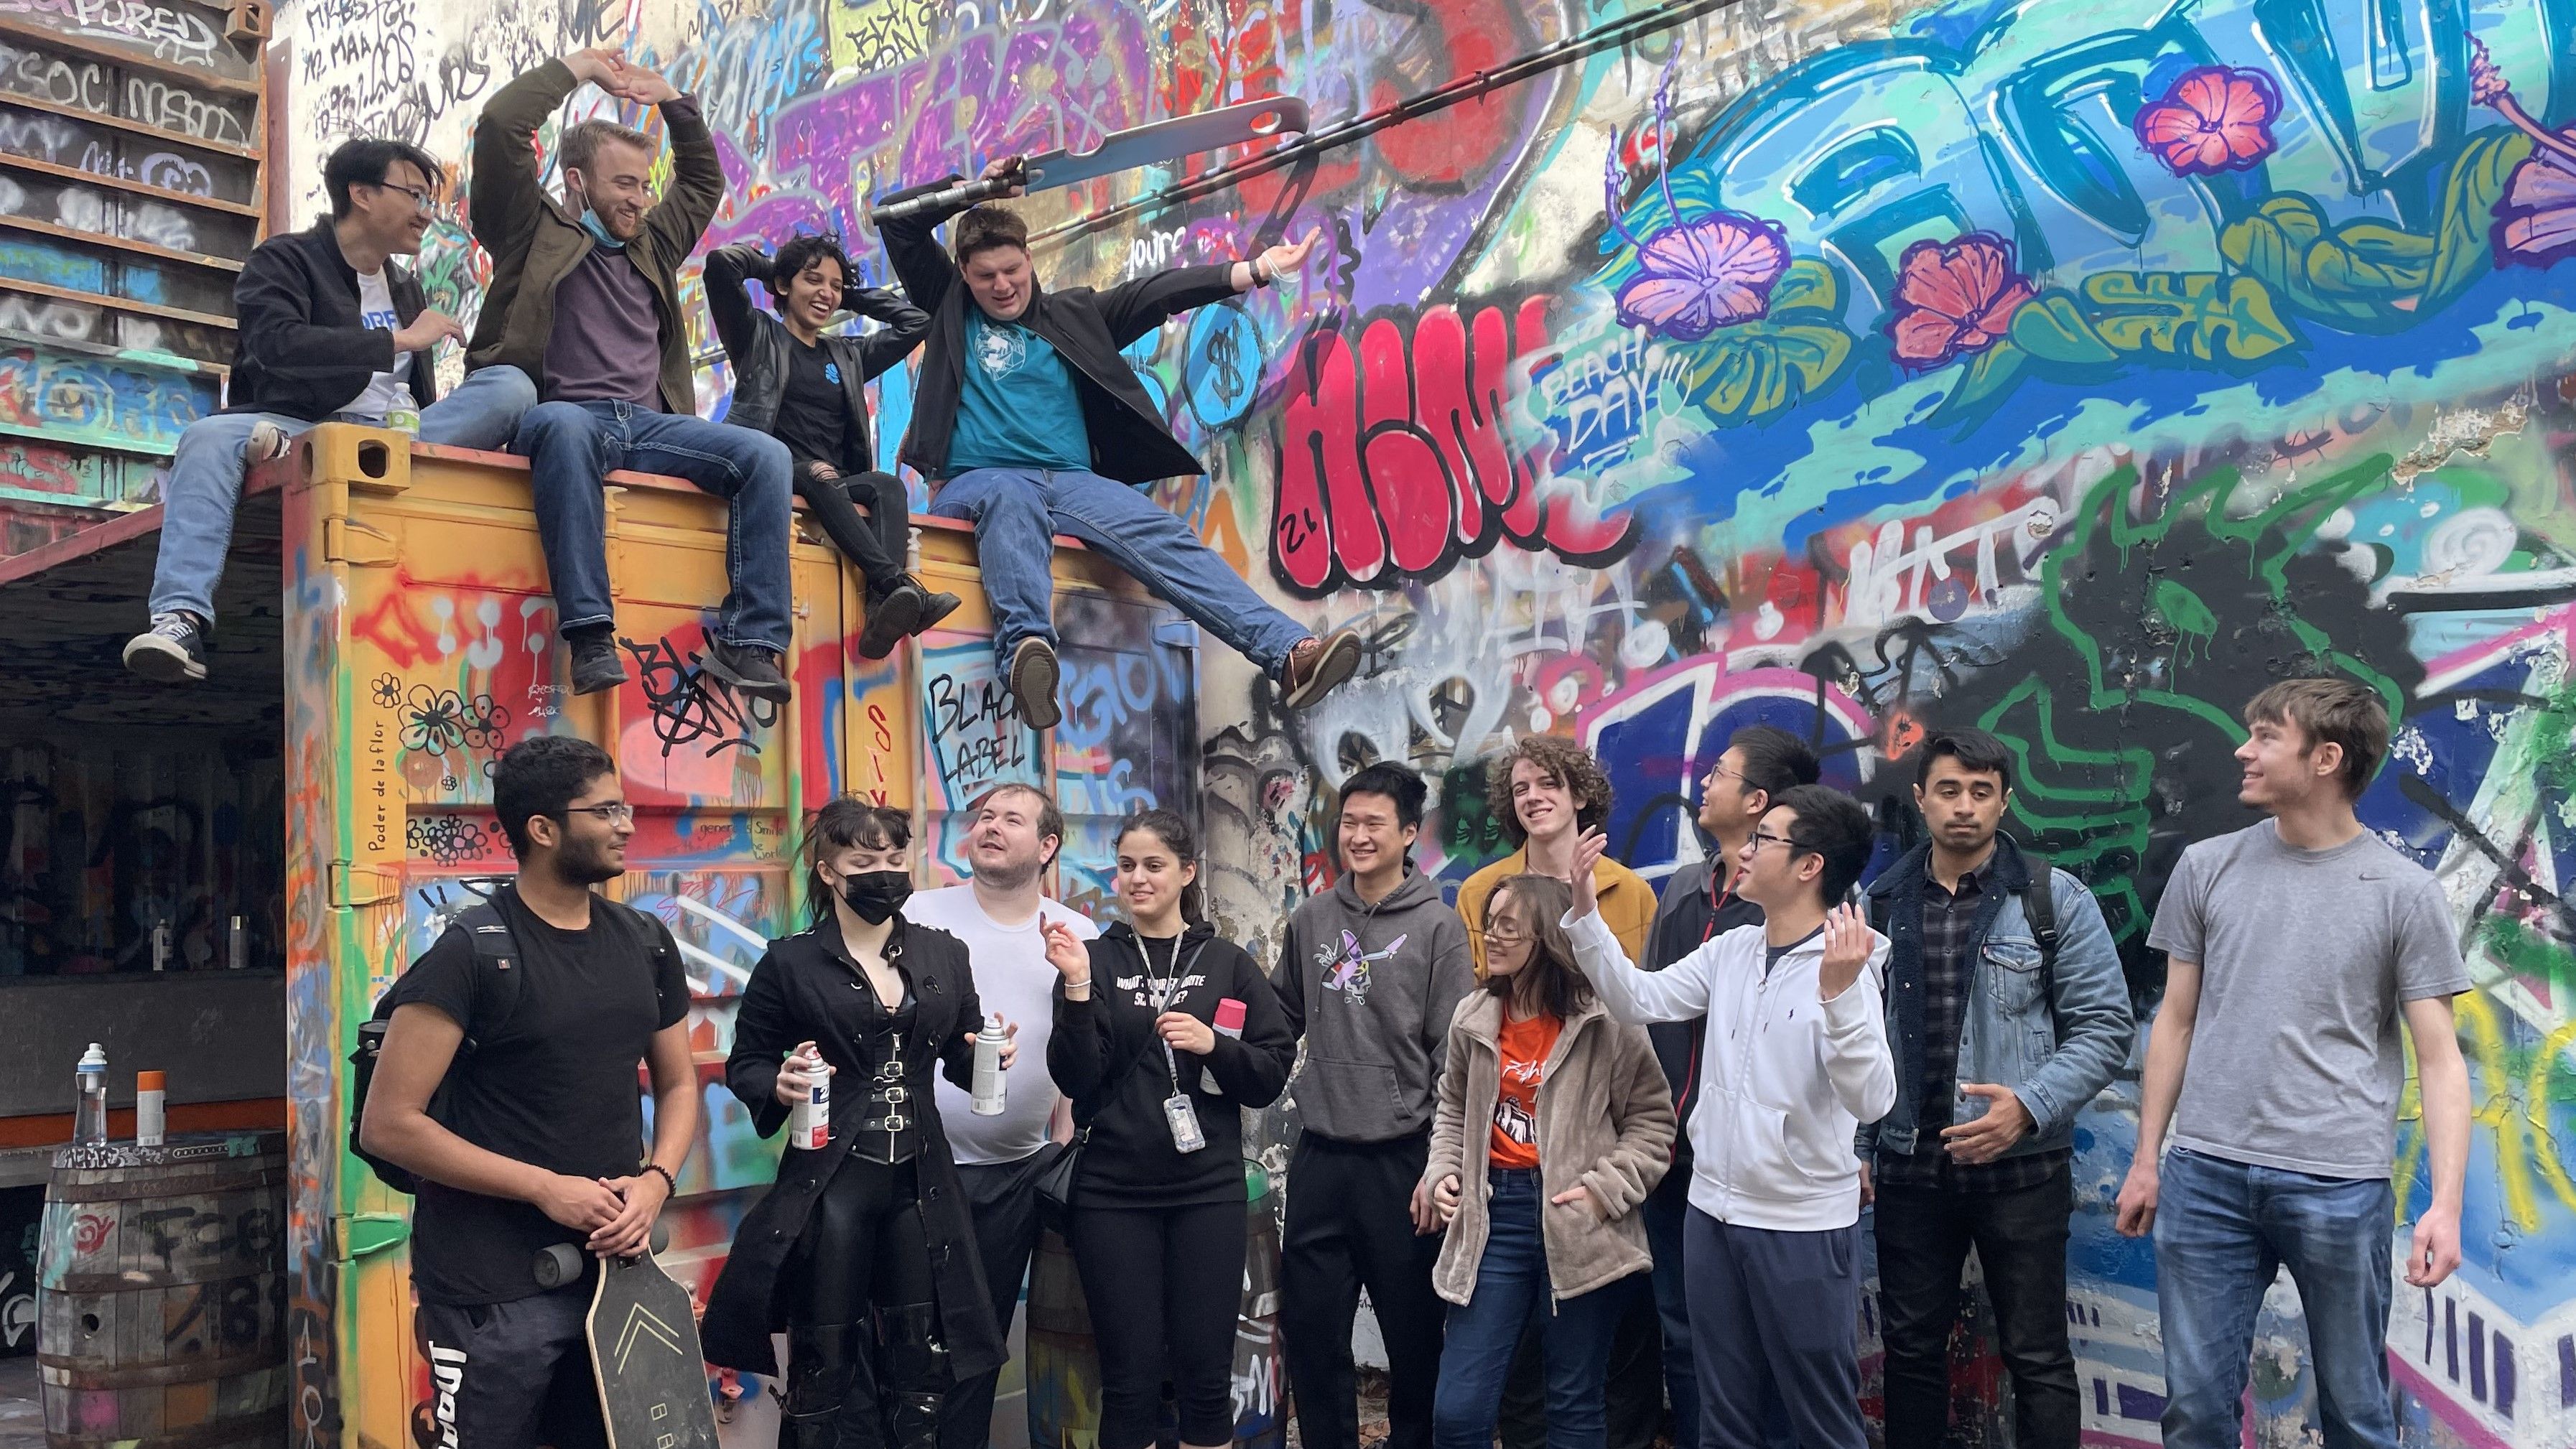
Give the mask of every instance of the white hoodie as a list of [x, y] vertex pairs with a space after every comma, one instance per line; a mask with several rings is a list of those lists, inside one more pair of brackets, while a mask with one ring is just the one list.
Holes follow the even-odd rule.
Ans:
[[1822, 933], [1794, 947], [1766, 973], [1765, 928], [1752, 924], [1725, 932], [1660, 972], [1639, 971], [1596, 911], [1565, 923], [1580, 966], [1615, 1019], [1635, 1026], [1707, 1016], [1700, 1097], [1686, 1126], [1694, 1157], [1689, 1203], [1723, 1223], [1774, 1231], [1825, 1231], [1854, 1225], [1859, 1215], [1858, 1162], [1852, 1147], [1858, 1122], [1882, 1118], [1896, 1102], [1894, 1065], [1885, 1034], [1881, 989], [1890, 943], [1874, 932], [1870, 960], [1853, 984], [1832, 999], [1819, 1001]]

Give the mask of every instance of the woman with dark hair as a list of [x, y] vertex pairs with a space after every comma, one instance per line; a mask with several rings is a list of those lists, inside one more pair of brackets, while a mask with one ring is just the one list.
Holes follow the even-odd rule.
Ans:
[[941, 1401], [953, 1380], [991, 1370], [1005, 1357], [932, 1085], [934, 1063], [961, 1087], [971, 1085], [973, 1046], [982, 1018], [963, 944], [945, 932], [907, 925], [909, 819], [903, 812], [844, 797], [819, 811], [809, 837], [813, 925], [774, 943], [750, 976], [737, 1015], [726, 1079], [763, 1138], [775, 1134], [820, 1078], [840, 1080], [828, 1096], [829, 1139], [816, 1149], [789, 1145], [771, 1191], [744, 1217], [702, 1322], [708, 1362], [775, 1376], [770, 1334], [784, 1328], [790, 1348], [780, 1445], [935, 1449]]
[[1572, 902], [1568, 886], [1551, 876], [1521, 873], [1499, 884], [1488, 902], [1485, 988], [1461, 1003], [1451, 1024], [1428, 1162], [1415, 1202], [1418, 1229], [1447, 1232], [1434, 1273], [1434, 1289], [1451, 1304], [1434, 1409], [1434, 1443], [1442, 1449], [1485, 1449], [1493, 1443], [1501, 1391], [1525, 1326], [1536, 1320], [1544, 1341], [1549, 1449], [1600, 1449], [1606, 1440], [1605, 1377], [1624, 1298], [1613, 1285], [1652, 1266], [1638, 1208], [1665, 1173], [1676, 1130], [1669, 1089], [1644, 1030], [1612, 1021], [1577, 968], [1562, 922]]
[[[781, 246], [773, 258], [747, 242], [715, 249], [705, 259], [703, 279], [717, 334], [734, 368], [732, 400], [724, 422], [770, 434], [789, 446], [796, 491], [821, 529], [862, 574], [867, 620], [857, 647], [863, 658], [882, 659], [902, 637], [929, 629], [960, 605], [955, 594], [928, 594], [903, 570], [910, 543], [909, 500], [900, 481], [875, 467], [863, 384], [903, 361], [929, 329], [929, 316], [892, 291], [858, 286], [851, 262], [835, 236], [798, 235]], [[886, 324], [861, 337], [825, 333], [824, 328], [845, 309]], [[759, 280], [773, 294], [775, 317], [752, 307], [745, 280]]]
[[1098, 1449], [1145, 1449], [1156, 1442], [1162, 1384], [1173, 1383], [1183, 1446], [1223, 1446], [1234, 1440], [1231, 1367], [1248, 1233], [1239, 1113], [1277, 1100], [1296, 1049], [1275, 996], [1257, 964], [1242, 948], [1218, 938], [1197, 904], [1196, 843], [1185, 822], [1170, 811], [1152, 810], [1127, 820], [1116, 839], [1116, 888], [1130, 915], [1086, 945], [1059, 923], [1046, 924], [1048, 960], [1061, 973], [1047, 1061], [1083, 1135], [1068, 1230], [1102, 1366]]

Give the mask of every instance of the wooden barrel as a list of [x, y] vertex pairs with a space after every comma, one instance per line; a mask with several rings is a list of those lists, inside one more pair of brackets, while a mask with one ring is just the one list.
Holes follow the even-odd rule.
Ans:
[[[1044, 1232], [1032, 1266], [1028, 1295], [1026, 1362], [1034, 1449], [1096, 1449], [1101, 1385], [1095, 1344], [1074, 1258], [1066, 1240], [1052, 1229]], [[1277, 1328], [1280, 1233], [1276, 1199], [1267, 1174], [1256, 1162], [1244, 1162], [1249, 1235], [1234, 1355], [1235, 1443], [1247, 1449], [1284, 1449], [1288, 1409]], [[1176, 1423], [1167, 1399], [1158, 1442], [1176, 1444]]]
[[41, 1228], [38, 1283], [39, 1359], [47, 1436], [52, 1449], [228, 1449], [285, 1445], [289, 1386], [285, 1328], [287, 1151], [283, 1132], [244, 1132], [173, 1137], [160, 1147], [127, 1142], [57, 1151]]

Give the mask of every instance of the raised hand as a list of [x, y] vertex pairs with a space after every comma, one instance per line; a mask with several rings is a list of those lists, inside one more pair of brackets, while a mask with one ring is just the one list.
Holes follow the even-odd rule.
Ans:
[[601, 87], [624, 100], [643, 105], [657, 105], [676, 98], [680, 92], [662, 75], [633, 64], [618, 56], [611, 81]]
[[1090, 967], [1087, 950], [1081, 939], [1063, 922], [1049, 919], [1042, 926], [1047, 961], [1070, 984], [1083, 984], [1089, 981]]
[[573, 52], [563, 57], [563, 62], [578, 80], [594, 84], [605, 90], [612, 89], [617, 70], [622, 63], [622, 57], [613, 50], [593, 47]]
[[1860, 907], [1846, 904], [1829, 910], [1824, 926], [1824, 954], [1819, 976], [1819, 994], [1821, 1000], [1833, 1000], [1851, 986], [1867, 963], [1873, 947], [1873, 933]]
[[1000, 179], [1007, 176], [1013, 179], [1013, 183], [1003, 194], [1009, 197], [1019, 197], [1027, 194], [1024, 182], [1026, 163], [1025, 155], [1014, 155], [995, 159], [989, 163], [982, 173], [982, 178], [988, 180]]
[[1579, 920], [1597, 911], [1598, 899], [1593, 874], [1598, 863], [1606, 854], [1608, 839], [1605, 831], [1597, 827], [1584, 832], [1577, 842], [1572, 868], [1573, 878], [1571, 883], [1573, 919]]
[[1260, 255], [1259, 259], [1268, 275], [1275, 281], [1298, 271], [1321, 240], [1321, 228], [1313, 228], [1302, 239], [1292, 244], [1284, 243], [1267, 248]]

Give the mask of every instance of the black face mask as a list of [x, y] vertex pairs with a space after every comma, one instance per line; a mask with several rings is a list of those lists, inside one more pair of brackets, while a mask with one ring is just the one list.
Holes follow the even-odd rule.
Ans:
[[908, 871], [882, 870], [861, 873], [845, 878], [841, 884], [842, 898], [853, 912], [869, 925], [881, 924], [896, 914], [908, 899], [914, 888]]

